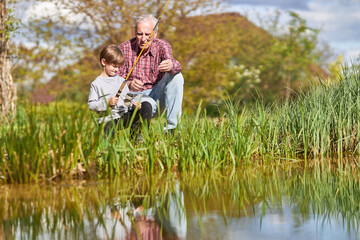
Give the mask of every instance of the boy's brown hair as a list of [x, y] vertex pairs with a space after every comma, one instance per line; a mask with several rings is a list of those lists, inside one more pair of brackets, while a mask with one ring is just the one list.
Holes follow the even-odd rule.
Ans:
[[102, 66], [103, 67], [104, 67], [101, 62], [102, 59], [105, 59], [105, 62], [108, 64], [123, 65], [124, 61], [124, 57], [120, 49], [114, 44], [110, 44], [112, 45], [108, 45], [103, 48], [100, 53], [100, 59], [99, 59]]

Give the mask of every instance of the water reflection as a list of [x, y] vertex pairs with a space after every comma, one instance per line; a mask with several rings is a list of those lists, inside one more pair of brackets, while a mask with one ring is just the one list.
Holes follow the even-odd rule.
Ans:
[[355, 174], [294, 171], [262, 171], [257, 168], [239, 171], [214, 172], [201, 174], [165, 175], [161, 174], [150, 176], [123, 176], [110, 181], [96, 182], [70, 182], [54, 184], [10, 185], [0, 186], [0, 239], [212, 239], [275, 239], [357, 239], [360, 208], [360, 186]]
[[187, 226], [186, 213], [184, 202], [184, 195], [182, 191], [180, 191], [179, 182], [176, 182], [173, 189], [165, 194], [153, 196], [149, 198], [141, 196], [134, 197], [132, 201], [129, 201], [124, 204], [120, 202], [114, 204], [111, 208], [111, 216], [119, 222], [121, 226], [116, 229], [115, 236], [121, 239], [146, 239], [150, 240], [155, 239], [185, 239], [186, 237]]

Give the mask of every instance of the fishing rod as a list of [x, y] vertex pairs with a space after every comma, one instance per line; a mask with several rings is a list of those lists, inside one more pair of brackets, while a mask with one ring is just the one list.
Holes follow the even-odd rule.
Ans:
[[168, 1], [161, 15], [157, 21], [157, 22], [154, 27], [149, 37], [145, 43], [144, 47], [141, 50], [137, 58], [128, 74], [125, 80], [120, 87], [116, 95], [117, 99], [119, 97], [122, 91], [125, 86], [126, 82], [127, 81], [135, 66], [147, 45], [156, 29], [161, 19], [169, 4], [171, 0], [168, 0]]

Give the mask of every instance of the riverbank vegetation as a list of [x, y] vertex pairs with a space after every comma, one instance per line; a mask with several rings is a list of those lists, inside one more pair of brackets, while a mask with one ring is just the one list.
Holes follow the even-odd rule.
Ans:
[[15, 118], [8, 124], [1, 125], [0, 143], [0, 176], [2, 182], [24, 182], [71, 178], [103, 178], [126, 172], [144, 172], [167, 171], [183, 172], [188, 171], [201, 171], [248, 165], [301, 162], [307, 167], [318, 165], [323, 167], [330, 166], [334, 163], [337, 168], [358, 168], [358, 163], [355, 157], [360, 153], [358, 128], [360, 116], [360, 87], [359, 68], [355, 66], [351, 68], [345, 68], [339, 80], [330, 82], [326, 79], [319, 79], [319, 83], [313, 84], [310, 90], [297, 95], [296, 99], [281, 104], [263, 105], [259, 99], [255, 105], [245, 106], [237, 102], [225, 101], [225, 108], [221, 110], [221, 117], [212, 118], [200, 105], [195, 114], [183, 113], [181, 130], [173, 135], [163, 134], [163, 115], [154, 119], [149, 130], [143, 128], [141, 141], [130, 138], [128, 130], [124, 130], [110, 139], [103, 136], [102, 127], [97, 127], [94, 115], [90, 113], [85, 104], [81, 105], [63, 102], [53, 103], [45, 106], [41, 105], [20, 104]]

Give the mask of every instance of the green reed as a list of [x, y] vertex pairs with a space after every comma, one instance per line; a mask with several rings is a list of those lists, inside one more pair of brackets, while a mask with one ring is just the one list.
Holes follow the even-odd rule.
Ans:
[[360, 92], [359, 81], [359, 69], [355, 68], [350, 70], [344, 69], [344, 78], [336, 82], [329, 84], [324, 80], [320, 80], [320, 85], [313, 86], [311, 90], [299, 95], [298, 99], [279, 109], [280, 114], [279, 118], [282, 129], [281, 134], [290, 136], [289, 147], [294, 146], [294, 151], [291, 155], [302, 155], [305, 159], [309, 156], [314, 157], [331, 157], [336, 156], [340, 158], [346, 155], [352, 155], [357, 153], [359, 141], [358, 131], [358, 123], [360, 115], [359, 108], [359, 96]]
[[53, 106], [42, 107], [36, 106], [29, 106], [25, 110], [21, 108], [12, 123], [8, 126], [2, 126], [1, 141], [4, 143], [1, 148], [1, 152], [2, 160], [0, 165], [3, 176], [6, 176], [10, 182], [27, 182], [45, 178], [62, 177], [69, 175], [80, 164], [90, 169], [94, 163], [87, 160], [96, 157], [97, 152], [93, 150], [98, 148], [101, 132], [96, 128], [90, 115], [85, 112], [84, 107], [60, 103]]
[[109, 177], [130, 171], [139, 172], [205, 170], [219, 169], [229, 166], [256, 165], [275, 162], [295, 162], [304, 161], [306, 166], [330, 162], [336, 157], [336, 165], [341, 169], [344, 163], [358, 165], [356, 161], [348, 161], [343, 157], [355, 157], [360, 153], [358, 128], [360, 116], [360, 80], [358, 68], [345, 69], [342, 80], [328, 84], [325, 80], [321, 80], [307, 91], [299, 94], [295, 99], [282, 103], [275, 103], [270, 106], [265, 106], [259, 101], [251, 106], [242, 107], [237, 103], [226, 101], [222, 117], [212, 118], [200, 106], [195, 114], [183, 113], [180, 132], [173, 135], [163, 133], [165, 118], [164, 113], [153, 119], [149, 129], [143, 128], [141, 142], [136, 137], [131, 138], [129, 129], [124, 129], [116, 133], [114, 137], [105, 137], [101, 126], [97, 125], [95, 115], [88, 110], [86, 104], [55, 103], [47, 106], [19, 105], [17, 114], [10, 123], [1, 125], [0, 142], [0, 180], [4, 182], [28, 182], [33, 181], [72, 178], [95, 178]]

